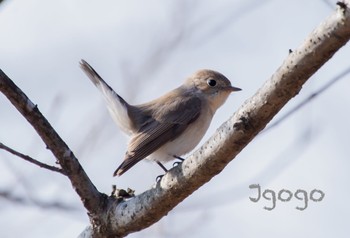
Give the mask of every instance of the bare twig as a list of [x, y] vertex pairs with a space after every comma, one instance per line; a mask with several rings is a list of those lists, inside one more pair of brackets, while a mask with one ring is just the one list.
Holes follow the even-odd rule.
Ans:
[[0, 198], [1, 198], [5, 199], [11, 202], [23, 205], [31, 205], [33, 204], [41, 208], [46, 209], [56, 209], [61, 210], [72, 211], [79, 210], [79, 208], [56, 201], [50, 202], [42, 201], [37, 199], [31, 198], [28, 199], [14, 194], [8, 190], [0, 190]]
[[0, 70], [0, 90], [35, 129], [46, 145], [48, 149], [50, 149], [58, 161], [62, 169], [70, 180], [74, 189], [80, 197], [92, 220], [96, 219], [100, 219], [101, 212], [105, 210], [107, 196], [98, 192], [96, 188], [92, 183], [75, 156], [66, 144], [52, 127], [45, 117], [41, 113], [38, 108], [14, 83], [4, 72]]
[[[227, 6], [221, 8], [215, 11], [211, 11], [210, 14], [203, 16], [192, 24], [191, 23], [190, 28], [198, 30], [198, 28], [203, 28], [205, 25], [205, 31], [194, 39], [192, 43], [196, 45], [202, 42], [208, 42], [202, 39], [212, 39], [219, 36], [223, 32], [223, 29], [227, 28], [233, 25], [233, 24], [247, 15], [248, 15], [260, 8], [268, 4], [269, 0], [261, 1], [253, 0], [251, 1], [247, 1], [241, 2], [240, 6], [238, 7], [233, 6], [233, 1], [229, 2]], [[211, 19], [210, 22], [216, 23], [212, 25], [211, 24], [201, 24], [209, 20], [207, 19]], [[222, 17], [220, 18], [216, 17], [219, 13]], [[226, 10], [230, 14], [223, 14]]]
[[2, 149], [14, 155], [38, 166], [42, 168], [48, 169], [48, 170], [60, 173], [64, 175], [66, 175], [66, 173], [60, 168], [58, 168], [54, 166], [49, 165], [34, 159], [27, 155], [25, 155], [7, 146], [0, 142], [0, 149]]
[[315, 92], [311, 94], [304, 100], [298, 104], [284, 115], [281, 117], [276, 121], [270, 125], [264, 130], [260, 133], [260, 134], [264, 133], [269, 130], [277, 126], [286, 119], [293, 114], [306, 105], [318, 96], [328, 89], [334, 84], [338, 81], [343, 78], [350, 73], [350, 67], [349, 67], [331, 80], [318, 90]]
[[321, 1], [325, 3], [325, 6], [326, 4], [329, 8], [334, 9], [334, 6], [333, 2], [332, 2], [329, 0], [323, 0]]

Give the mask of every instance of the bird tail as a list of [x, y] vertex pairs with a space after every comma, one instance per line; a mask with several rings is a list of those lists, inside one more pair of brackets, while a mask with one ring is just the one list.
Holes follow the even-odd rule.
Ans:
[[104, 98], [108, 105], [108, 109], [113, 119], [120, 128], [126, 133], [130, 135], [135, 130], [134, 125], [130, 118], [128, 112], [132, 106], [131, 106], [111, 88], [100, 76], [85, 60], [81, 60], [80, 65], [81, 68], [88, 77], [93, 83], [101, 92], [103, 94]]
[[120, 176], [130, 169], [133, 166], [138, 162], [140, 161], [138, 160], [127, 159], [123, 161], [121, 165], [117, 168], [113, 174], [113, 176]]

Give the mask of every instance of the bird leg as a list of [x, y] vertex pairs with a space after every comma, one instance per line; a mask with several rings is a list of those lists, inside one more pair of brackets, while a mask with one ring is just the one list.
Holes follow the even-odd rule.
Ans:
[[[168, 171], [164, 165], [158, 161], [156, 161], [159, 166], [165, 171], [166, 174]], [[160, 175], [156, 177], [156, 182], [160, 181], [164, 175]]]
[[158, 161], [157, 160], [157, 164], [166, 172], [164, 173], [168, 172], [168, 171], [164, 165]]
[[[177, 166], [185, 160], [179, 156], [175, 155], [173, 155], [173, 157], [181, 161], [177, 161], [173, 163], [173, 167]], [[156, 161], [157, 163], [165, 172], [166, 173], [168, 172], [167, 168], [161, 163], [158, 161]], [[156, 182], [160, 181], [164, 175], [160, 175], [156, 177]]]
[[173, 167], [177, 166], [183, 162], [185, 160], [179, 156], [175, 155], [173, 155], [173, 157], [181, 161], [176, 161], [173, 163]]

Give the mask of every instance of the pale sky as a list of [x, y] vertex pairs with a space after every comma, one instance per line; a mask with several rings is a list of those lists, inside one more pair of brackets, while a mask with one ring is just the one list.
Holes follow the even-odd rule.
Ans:
[[[261, 1], [166, 1], [82, 1], [6, 0], [0, 7], [0, 67], [28, 96], [35, 103], [72, 150], [99, 191], [110, 194], [112, 183], [121, 188], [131, 187], [139, 194], [152, 186], [157, 176], [163, 172], [157, 164], [140, 162], [120, 178], [113, 178], [112, 174], [121, 161], [126, 149], [127, 139], [109, 117], [101, 95], [79, 68], [78, 63], [81, 59], [87, 60], [113, 88], [130, 103], [142, 103], [161, 95], [182, 83], [186, 77], [201, 68], [209, 68], [219, 71], [228, 77], [234, 85], [244, 90], [233, 94], [216, 114], [202, 143], [247, 99], [252, 96], [282, 63], [288, 54], [288, 50], [297, 48], [312, 30], [332, 13], [336, 1], [309, 0]], [[274, 129], [256, 138], [217, 176], [198, 190], [157, 223], [147, 229], [129, 236], [134, 238], [143, 237], [286, 237], [347, 237], [350, 212], [348, 181], [350, 181], [349, 160], [350, 149], [348, 142], [350, 114], [349, 81], [347, 76]], [[0, 150], [0, 192], [5, 191], [24, 199], [23, 204], [0, 198], [0, 237], [31, 237], [76, 237], [89, 223], [85, 210], [66, 177], [40, 168]], [[0, 96], [0, 142], [43, 162], [54, 165], [55, 160], [32, 128], [4, 96]], [[349, 67], [350, 48], [347, 44], [306, 83], [298, 96], [294, 99], [277, 115], [277, 119], [344, 70]], [[262, 198], [255, 204], [248, 197], [256, 197], [256, 190], [248, 187], [253, 184], [260, 184], [262, 192], [267, 189], [277, 194], [283, 189], [293, 192], [303, 190], [308, 196], [308, 207], [302, 211], [295, 209], [306, 204], [294, 197], [288, 202], [277, 200], [275, 208], [270, 211], [263, 208], [272, 206], [272, 201]], [[314, 188], [326, 194], [322, 201], [316, 202], [309, 198]], [[60, 203], [68, 209], [41, 207], [32, 201], [38, 201], [42, 204]]]

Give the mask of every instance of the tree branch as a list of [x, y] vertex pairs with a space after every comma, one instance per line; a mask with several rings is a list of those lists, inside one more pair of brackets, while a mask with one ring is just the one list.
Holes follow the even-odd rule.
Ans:
[[60, 168], [58, 168], [54, 166], [48, 165], [39, 161], [34, 159], [27, 155], [25, 155], [7, 146], [0, 142], [0, 149], [2, 149], [14, 155], [38, 166], [42, 168], [48, 169], [48, 170], [60, 173], [64, 175], [66, 175], [64, 171]]
[[41, 113], [36, 105], [34, 105], [31, 101], [14, 83], [11, 79], [7, 77], [1, 69], [0, 72], [0, 90], [26, 119], [33, 127], [44, 142], [49, 150], [53, 153], [65, 174], [67, 175], [71, 182], [73, 187], [80, 197], [85, 207], [88, 211], [92, 220], [100, 218], [100, 213], [104, 211], [107, 198], [107, 195], [99, 193], [81, 166], [77, 159], [69, 148], [52, 127], [45, 117]]
[[347, 75], [350, 74], [350, 67], [348, 67], [348, 68], [339, 74], [323, 86], [318, 90], [311, 94], [304, 100], [298, 104], [281, 117], [276, 121], [261, 132], [260, 134], [264, 133], [269, 130], [277, 126], [286, 119], [293, 114], [306, 105], [318, 96], [328, 89], [334, 84]]
[[339, 3], [336, 12], [317, 28], [311, 34], [298, 49], [291, 53], [272, 77], [259, 90], [253, 97], [246, 101], [230, 119], [224, 123], [204, 145], [190, 156], [180, 165], [172, 169], [151, 189], [137, 196], [127, 200], [117, 199], [100, 194], [89, 179], [73, 154], [32, 102], [14, 84], [4, 73], [0, 70], [0, 89], [32, 125], [58, 160], [62, 168], [67, 174], [74, 188], [81, 198], [87, 210], [92, 221], [92, 227], [88, 227], [81, 237], [108, 237], [112, 236], [121, 237], [150, 226], [167, 214], [170, 210], [217, 174], [221, 172], [224, 168], [267, 124], [279, 111], [283, 106], [301, 90], [303, 84], [340, 48], [350, 39], [349, 0], [343, 2], [343, 4]]

